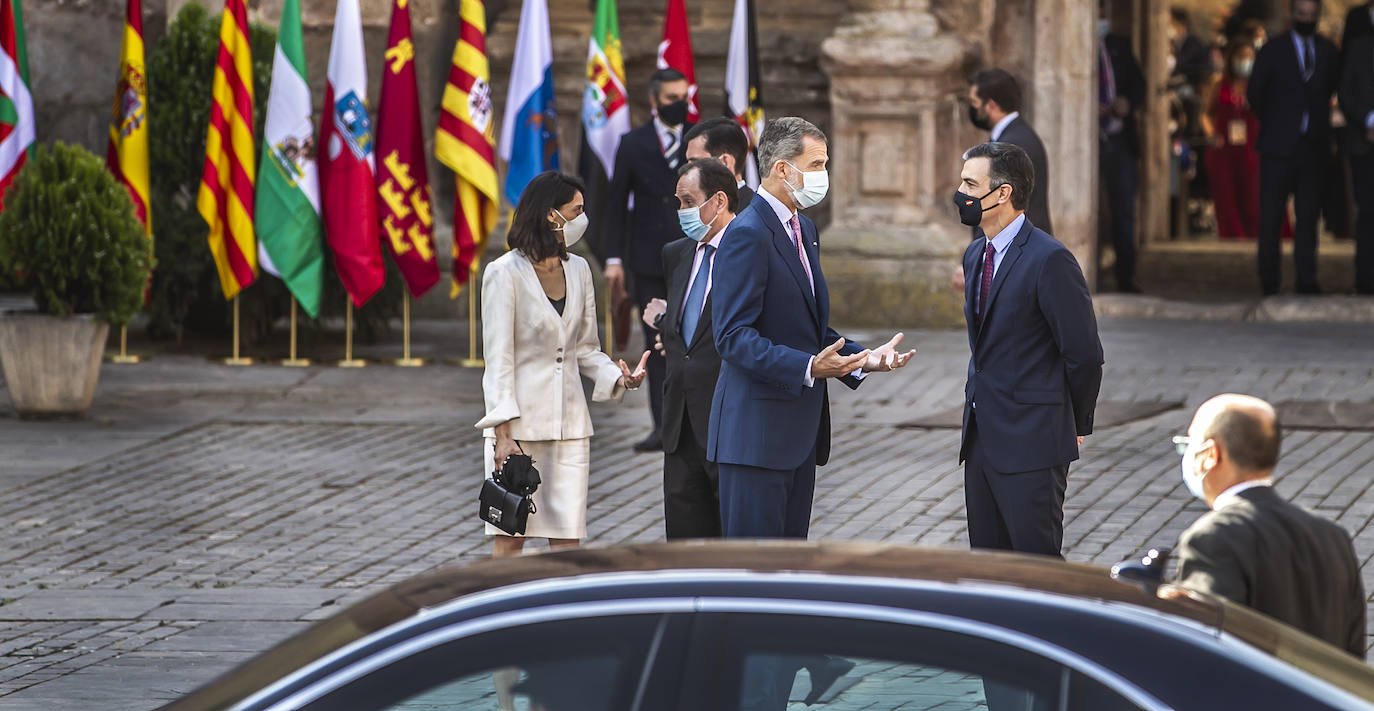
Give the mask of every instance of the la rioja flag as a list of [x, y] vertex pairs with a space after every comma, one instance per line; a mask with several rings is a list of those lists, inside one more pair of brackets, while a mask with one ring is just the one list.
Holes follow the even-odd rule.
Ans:
[[658, 48], [657, 59], [657, 69], [672, 68], [682, 72], [689, 84], [688, 105], [688, 121], [694, 123], [700, 121], [700, 116], [697, 99], [697, 85], [686, 10], [684, 0], [668, 0], [663, 38]]
[[379, 243], [379, 227], [374, 174], [374, 150], [372, 124], [366, 103], [367, 81], [362, 29], [358, 0], [338, 0], [327, 72], [327, 82], [320, 133], [318, 167], [322, 196], [322, 213], [327, 241], [333, 253], [336, 270], [353, 303], [361, 307], [384, 285], [385, 271]]

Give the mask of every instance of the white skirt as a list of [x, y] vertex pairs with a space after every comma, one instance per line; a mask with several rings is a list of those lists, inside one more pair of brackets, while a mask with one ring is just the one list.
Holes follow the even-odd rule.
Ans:
[[[536, 511], [529, 516], [525, 536], [532, 538], [581, 539], [586, 538], [586, 520], [589, 474], [589, 438], [571, 440], [520, 442], [522, 450], [532, 459], [542, 481], [532, 497]], [[495, 438], [485, 438], [484, 455], [484, 472], [495, 472], [494, 457]], [[486, 535], [509, 535], [490, 524], [484, 524]]]

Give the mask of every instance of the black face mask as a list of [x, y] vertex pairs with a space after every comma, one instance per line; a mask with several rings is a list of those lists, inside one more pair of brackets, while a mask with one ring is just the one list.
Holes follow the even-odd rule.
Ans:
[[968, 108], [968, 117], [973, 126], [981, 130], [987, 131], [991, 129], [993, 124], [987, 116], [980, 116], [975, 108], [971, 104]]
[[955, 192], [954, 201], [958, 210], [961, 223], [974, 228], [980, 224], [983, 213], [991, 209], [982, 207], [982, 200], [994, 193], [1000, 186], [994, 188], [980, 198], [969, 195], [960, 191]]
[[688, 113], [688, 105], [686, 100], [680, 100], [672, 103], [661, 105], [657, 108], [657, 114], [659, 119], [664, 123], [670, 126], [677, 126], [683, 124], [686, 120]]
[[1293, 29], [1300, 35], [1304, 37], [1310, 37], [1316, 32], [1316, 22], [1312, 21], [1295, 21], [1293, 24]]

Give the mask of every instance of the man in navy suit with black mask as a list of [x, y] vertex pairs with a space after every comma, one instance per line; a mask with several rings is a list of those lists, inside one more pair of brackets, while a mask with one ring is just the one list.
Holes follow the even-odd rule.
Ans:
[[1092, 432], [1094, 412], [1102, 375], [1103, 354], [1090, 295], [1080, 266], [1068, 248], [1026, 220], [1025, 213], [1035, 183], [1032, 163], [1023, 148], [1007, 143], [985, 143], [967, 151], [955, 202], [964, 225], [981, 226], [986, 236], [974, 241], [964, 254], [966, 314], [971, 352], [967, 378], [960, 462], [965, 464], [965, 494], [971, 546], [1060, 556], [1063, 536], [1063, 504], [1069, 463], [1078, 458], [1082, 438]]
[[798, 211], [819, 203], [828, 191], [828, 152], [825, 134], [804, 119], [789, 116], [768, 122], [760, 138], [758, 153], [762, 182], [754, 200], [729, 226], [714, 260], [712, 311], [715, 343], [722, 363], [711, 407], [707, 457], [718, 465], [723, 535], [727, 538], [807, 538], [817, 465], [826, 463], [831, 445], [826, 379], [837, 378], [853, 389], [868, 372], [887, 371], [905, 365], [915, 352], [897, 353], [901, 333], [874, 351], [845, 340], [829, 326], [829, 295], [821, 269], [818, 228]]

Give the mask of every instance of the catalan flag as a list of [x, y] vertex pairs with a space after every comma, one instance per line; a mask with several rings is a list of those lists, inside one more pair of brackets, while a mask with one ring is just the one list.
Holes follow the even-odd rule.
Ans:
[[151, 237], [152, 231], [149, 207], [150, 190], [148, 132], [147, 93], [140, 0], [128, 0], [119, 71], [113, 105], [106, 159], [109, 169], [128, 189], [138, 217], [143, 224], [147, 235]]
[[27, 153], [35, 139], [35, 118], [29, 82], [21, 6], [19, 0], [0, 0], [0, 209], [3, 209], [3, 195], [24, 163]]
[[448, 82], [444, 92], [435, 143], [436, 157], [456, 172], [456, 189], [451, 297], [455, 297], [479, 268], [486, 239], [497, 223], [499, 199], [497, 174], [495, 169], [494, 110], [489, 80], [490, 76], [485, 46], [485, 10], [483, 0], [461, 0], [459, 38], [454, 49]]
[[257, 273], [257, 250], [253, 225], [255, 171], [252, 75], [245, 0], [227, 0], [221, 24], [219, 52], [212, 87], [212, 102], [203, 173], [197, 200], [198, 210], [210, 227], [208, 242], [217, 266], [225, 298], [232, 298], [255, 280]]

